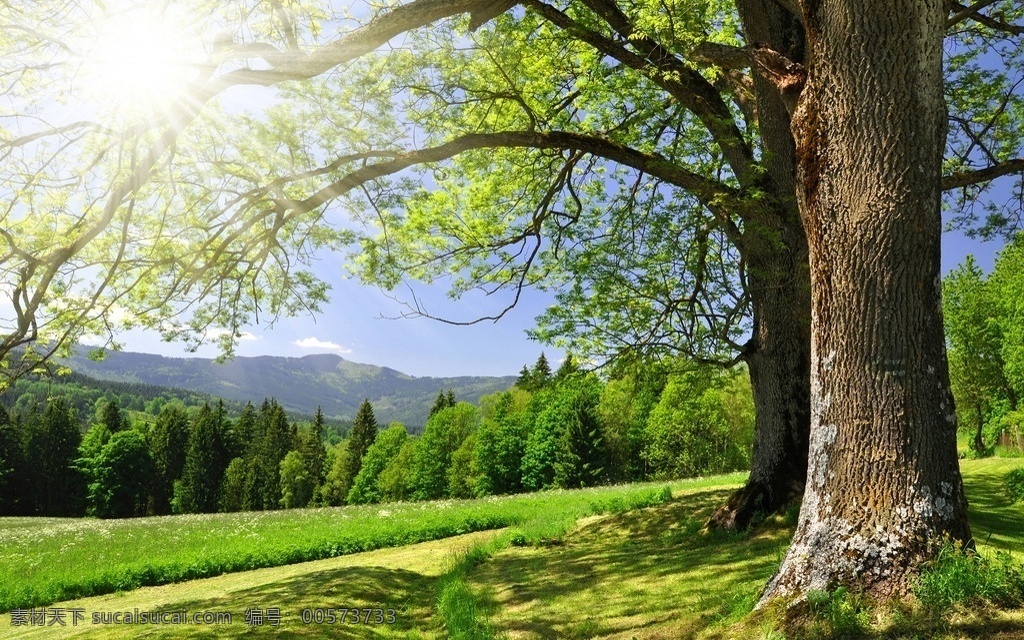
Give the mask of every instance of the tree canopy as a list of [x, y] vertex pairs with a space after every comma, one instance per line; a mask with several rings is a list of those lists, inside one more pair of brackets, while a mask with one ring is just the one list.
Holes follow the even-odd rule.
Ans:
[[[713, 356], [740, 350], [750, 314], [742, 252], [748, 248], [770, 186], [771, 160], [758, 153], [767, 113], [758, 107], [755, 69], [771, 70], [775, 59], [744, 31], [743, 20], [759, 2], [624, 4], [595, 0], [563, 7], [534, 0], [499, 5], [469, 0], [424, 0], [384, 6], [349, 16], [314, 2], [290, 3], [279, 11], [261, 3], [179, 2], [163, 16], [179, 49], [172, 95], [147, 111], [96, 98], [94, 37], [111, 23], [101, 4], [50, 1], [0, 8], [4, 28], [3, 201], [5, 307], [0, 357], [22, 347], [31, 351], [24, 366], [88, 334], [115, 345], [119, 330], [145, 324], [179, 340], [219, 342], [228, 354], [246, 324], [319, 307], [329, 288], [309, 271], [309, 260], [318, 249], [347, 247], [354, 228], [327, 211], [340, 201], [361, 221], [381, 224], [385, 235], [363, 237], [357, 269], [370, 280], [391, 287], [402, 278], [451, 277], [452, 290], [513, 288], [567, 284], [537, 333], [550, 340], [568, 339], [584, 354], [641, 345]], [[1003, 199], [986, 199], [995, 178], [1020, 175], [1021, 159], [1020, 30], [1020, 6], [1006, 0], [973, 7], [949, 3], [946, 96], [951, 108], [944, 185], [964, 222], [991, 234], [1015, 226], [1021, 212]], [[231, 103], [242, 87], [273, 87], [266, 107], [245, 109]], [[194, 38], [210, 24], [221, 25], [216, 37]], [[128, 13], [147, 17], [145, 3], [130, 3]], [[407, 34], [404, 47], [385, 46], [397, 34]]]

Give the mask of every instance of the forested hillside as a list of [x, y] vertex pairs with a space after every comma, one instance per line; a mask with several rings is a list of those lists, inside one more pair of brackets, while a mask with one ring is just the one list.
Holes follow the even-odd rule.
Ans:
[[265, 397], [275, 398], [287, 411], [311, 416], [319, 405], [328, 418], [352, 420], [363, 399], [371, 400], [383, 421], [400, 421], [412, 428], [421, 428], [425, 423], [429, 409], [438, 389], [453, 389], [459, 397], [475, 401], [481, 396], [507, 388], [515, 377], [414, 377], [389, 368], [352, 362], [330, 353], [294, 358], [269, 356], [236, 358], [222, 364], [203, 358], [168, 358], [156, 355], [125, 352], [108, 352], [103, 360], [93, 360], [81, 354], [65, 362], [72, 370], [97, 379], [171, 387], [202, 392], [241, 403]]

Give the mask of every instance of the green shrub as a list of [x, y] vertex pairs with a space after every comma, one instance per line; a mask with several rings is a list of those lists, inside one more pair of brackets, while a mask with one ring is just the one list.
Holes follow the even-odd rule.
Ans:
[[513, 528], [509, 530], [509, 545], [519, 547], [526, 546], [529, 542], [526, 534], [521, 530], [517, 528]]
[[983, 556], [972, 550], [965, 550], [960, 543], [948, 543], [941, 548], [937, 557], [928, 564], [919, 579], [915, 593], [922, 605], [932, 613], [941, 614], [955, 605], [970, 607], [985, 604], [1000, 606], [1016, 606], [1024, 601], [1024, 569], [1006, 552], [997, 553], [994, 559]]
[[1010, 498], [1016, 502], [1024, 502], [1024, 468], [1018, 468], [1007, 473], [1004, 477], [1003, 484], [1006, 491]]

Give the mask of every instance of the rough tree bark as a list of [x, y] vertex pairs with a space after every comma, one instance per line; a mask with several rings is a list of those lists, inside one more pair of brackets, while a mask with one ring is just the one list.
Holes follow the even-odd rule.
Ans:
[[709, 526], [732, 530], [744, 530], [759, 518], [783, 510], [802, 494], [806, 477], [809, 427], [810, 299], [808, 280], [806, 244], [801, 229], [790, 230], [785, 239], [775, 243], [770, 252], [766, 246], [748, 252], [749, 266], [748, 286], [753, 305], [754, 329], [745, 360], [748, 365], [755, 406], [755, 440], [749, 479], [712, 517]]
[[[748, 290], [752, 301], [754, 325], [750, 344], [744, 358], [748, 365], [756, 411], [755, 440], [749, 479], [713, 516], [708, 526], [731, 530], [746, 529], [756, 518], [783, 510], [803, 493], [806, 477], [809, 428], [810, 306], [810, 289], [807, 244], [795, 196], [795, 149], [790, 127], [790, 112], [775, 82], [767, 77], [767, 72], [755, 65], [752, 70], [767, 190], [772, 194], [771, 211], [756, 225], [748, 224], [742, 249], [748, 268]], [[803, 28], [796, 17], [773, 0], [738, 0], [737, 5], [747, 41], [782, 53], [790, 61], [801, 63], [804, 55]]]
[[942, 0], [801, 0], [807, 39], [808, 76], [792, 119], [797, 149], [797, 194], [809, 244], [812, 291], [811, 420], [808, 479], [796, 534], [780, 569], [763, 594], [762, 603], [779, 598], [800, 598], [809, 590], [852, 585], [877, 598], [906, 593], [922, 561], [932, 556], [942, 537], [970, 540], [965, 499], [955, 451], [956, 420], [949, 383], [940, 304], [940, 184], [946, 117], [943, 95], [942, 48], [945, 14]]

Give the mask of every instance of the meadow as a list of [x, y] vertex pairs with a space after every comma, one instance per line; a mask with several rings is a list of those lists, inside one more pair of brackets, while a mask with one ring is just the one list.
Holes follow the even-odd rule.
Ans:
[[[251, 531], [288, 537], [290, 519], [301, 529], [322, 518], [356, 522], [359, 512], [364, 526], [383, 532], [384, 523], [400, 515], [411, 521], [434, 510], [453, 522], [460, 512], [508, 516], [506, 528], [322, 560], [109, 594], [59, 604], [88, 611], [229, 611], [235, 614], [231, 624], [191, 626], [188, 634], [212, 638], [257, 637], [499, 640], [548, 638], [628, 640], [692, 640], [862, 638], [901, 640], [1007, 640], [1024, 637], [1024, 610], [1019, 602], [996, 607], [982, 595], [963, 592], [973, 587], [969, 576], [933, 574], [940, 587], [926, 596], [950, 594], [950, 598], [930, 608], [897, 601], [890, 610], [874, 610], [847, 594], [819, 594], [804, 632], [784, 634], [777, 630], [785, 612], [752, 612], [760, 590], [779, 565], [795, 526], [796, 510], [769, 519], [752, 532], [741, 534], [706, 533], [700, 529], [710, 514], [743, 479], [743, 473], [669, 483], [673, 496], [669, 501], [662, 485], [637, 485], [465, 501], [203, 517], [211, 528], [254, 517], [269, 518]], [[1024, 562], [1024, 505], [1011, 498], [1004, 489], [1006, 473], [1024, 467], [1024, 459], [990, 459], [961, 461], [978, 551], [994, 565], [1005, 561]], [[26, 639], [64, 637], [110, 640], [139, 637], [139, 625], [84, 625], [63, 628], [30, 626], [12, 627], [10, 614], [0, 615], [0, 635]], [[331, 626], [304, 622], [299, 613], [337, 606], [393, 607], [396, 624]], [[276, 606], [285, 614], [279, 627], [246, 625], [241, 613], [249, 606]], [[181, 638], [183, 626], [151, 625], [143, 631], [148, 638]], [[159, 518], [149, 525], [151, 534], [159, 521], [182, 530], [189, 519]], [[2, 580], [24, 580], [4, 567]], [[143, 521], [118, 521], [120, 526]]]
[[556, 536], [579, 517], [661, 503], [671, 496], [666, 485], [640, 484], [569, 491], [554, 491], [470, 500], [460, 500], [279, 511], [170, 516], [115, 520], [40, 518], [0, 518], [0, 611], [44, 605], [68, 599], [266, 567], [278, 566], [449, 537], [476, 531], [523, 525], [537, 536]]

